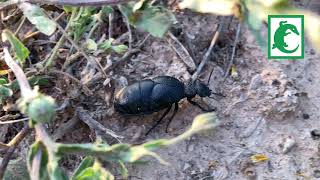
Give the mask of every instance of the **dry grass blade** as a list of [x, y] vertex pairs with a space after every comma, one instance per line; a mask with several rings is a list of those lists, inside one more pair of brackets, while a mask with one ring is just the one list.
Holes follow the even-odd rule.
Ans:
[[31, 88], [25, 75], [23, 71], [18, 64], [14, 61], [9, 52], [7, 47], [4, 47], [3, 52], [4, 50], [4, 58], [6, 63], [14, 73], [19, 83], [22, 95], [23, 96], [27, 95], [30, 91], [31, 93]]
[[84, 110], [82, 107], [78, 107], [76, 111], [78, 116], [80, 120], [87, 124], [91, 129], [95, 131], [100, 135], [105, 137], [105, 134], [108, 134], [114, 138], [119, 142], [121, 143], [120, 139], [124, 137], [117, 135], [116, 134], [116, 133], [109, 129], [108, 129], [105, 127], [100, 123], [95, 120], [90, 116], [88, 111]]
[[[58, 24], [58, 23], [54, 21], [60, 31], [67, 39], [77, 50], [77, 51], [81, 52], [82, 55], [90, 62], [92, 62], [92, 64], [94, 64], [98, 65], [98, 68], [105, 77], [107, 77], [107, 75], [103, 70], [103, 68], [101, 64], [97, 59], [89, 57], [85, 52], [77, 43], [72, 40], [72, 39], [67, 33], [64, 29], [64, 28], [59, 25], [61, 24]], [[47, 17], [52, 20], [54, 20], [48, 15], [47, 13]], [[95, 62], [95, 63], [93, 62], [91, 61], [96, 61]]]
[[80, 85], [84, 91], [85, 94], [88, 95], [92, 95], [93, 93], [90, 89], [79, 80], [74, 77], [71, 75], [65, 72], [60, 71], [56, 70], [52, 70], [48, 73], [50, 74], [54, 74], [60, 76], [58, 75], [63, 75], [69, 78]]
[[170, 32], [168, 34], [170, 38], [167, 38], [167, 41], [174, 50], [183, 61], [189, 68], [192, 72], [193, 71], [196, 69], [196, 65], [194, 60], [191, 56], [188, 51], [178, 39]]
[[224, 79], [226, 79], [229, 73], [231, 68], [234, 63], [234, 59], [236, 50], [237, 42], [238, 44], [241, 28], [241, 24], [239, 21], [237, 28], [236, 36], [234, 41], [231, 57], [229, 63], [224, 76]]
[[29, 118], [24, 118], [16, 120], [0, 121], [0, 124], [10, 124], [14, 123], [21, 122], [29, 120]]
[[193, 82], [196, 78], [197, 79], [203, 68], [207, 62], [209, 58], [209, 56], [212, 52], [213, 47], [214, 47], [219, 36], [223, 29], [224, 25], [224, 17], [220, 22], [220, 23], [216, 32], [215, 32], [209, 47], [204, 56], [201, 62], [196, 71], [192, 76], [192, 77]]

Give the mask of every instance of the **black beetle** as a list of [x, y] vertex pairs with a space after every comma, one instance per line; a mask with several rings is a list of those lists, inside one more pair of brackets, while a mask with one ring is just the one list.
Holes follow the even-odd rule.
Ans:
[[146, 114], [150, 114], [161, 110], [167, 108], [165, 112], [152, 128], [146, 133], [146, 135], [150, 133], [162, 120], [169, 112], [171, 110], [173, 103], [175, 106], [174, 111], [170, 118], [166, 128], [166, 132], [171, 121], [175, 115], [178, 109], [178, 103], [181, 99], [186, 98], [192, 104], [198, 107], [204, 111], [210, 111], [202, 107], [191, 99], [198, 95], [201, 97], [208, 97], [212, 94], [219, 95], [219, 94], [211, 92], [207, 85], [203, 83], [198, 80], [193, 81], [191, 80], [185, 84], [177, 79], [173, 77], [167, 76], [159, 76], [154, 78], [138, 81], [128, 86], [123, 88], [115, 95], [114, 102], [114, 107], [116, 111], [122, 114], [135, 115]]

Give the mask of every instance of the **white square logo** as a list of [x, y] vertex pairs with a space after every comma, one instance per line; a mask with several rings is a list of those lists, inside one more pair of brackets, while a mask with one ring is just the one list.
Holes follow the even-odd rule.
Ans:
[[304, 58], [304, 19], [303, 15], [269, 15], [268, 18], [268, 59], [300, 59]]

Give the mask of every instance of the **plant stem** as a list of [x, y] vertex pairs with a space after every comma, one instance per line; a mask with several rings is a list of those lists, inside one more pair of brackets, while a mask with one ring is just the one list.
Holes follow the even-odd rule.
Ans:
[[[52, 51], [52, 52], [48, 59], [46, 59], [44, 63], [45, 63], [44, 69], [45, 69], [51, 66], [52, 65], [57, 54], [59, 49], [64, 43], [66, 39], [66, 37], [63, 33], [61, 37], [59, 40]], [[66, 33], [67, 32], [71, 26], [72, 21], [74, 18], [76, 13], [73, 11], [72, 13], [69, 21], [65, 28]]]

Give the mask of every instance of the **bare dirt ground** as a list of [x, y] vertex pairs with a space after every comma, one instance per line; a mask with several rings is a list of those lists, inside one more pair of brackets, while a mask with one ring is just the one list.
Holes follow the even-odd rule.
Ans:
[[[164, 159], [171, 163], [172, 167], [163, 166], [154, 160], [143, 166], [133, 166], [131, 170], [132, 179], [280, 179], [320, 179], [319, 170], [320, 159], [319, 154], [319, 140], [314, 140], [311, 136], [311, 131], [320, 127], [319, 119], [319, 75], [319, 65], [316, 61], [320, 58], [308, 44], [306, 48], [304, 60], [294, 61], [268, 61], [265, 54], [255, 42], [254, 38], [247, 28], [242, 28], [240, 41], [237, 50], [235, 63], [238, 74], [236, 78], [230, 77], [223, 81], [225, 65], [230, 56], [230, 47], [233, 41], [237, 22], [233, 22], [219, 40], [218, 46], [213, 50], [214, 55], [202, 76], [207, 78], [211, 68], [214, 68], [214, 75], [209, 87], [228, 96], [218, 101], [206, 100], [209, 105], [217, 108], [217, 114], [222, 122], [221, 126], [217, 128], [213, 134], [207, 135], [197, 135], [184, 142], [158, 152]], [[148, 59], [148, 66], [155, 64], [155, 68], [148, 77], [165, 74], [174, 76], [178, 78], [190, 76], [185, 73], [185, 68], [175, 53], [164, 41], [153, 40], [147, 52], [154, 52]], [[217, 17], [193, 14], [192, 16], [183, 16], [179, 20], [188, 27], [184, 32], [190, 37], [194, 37], [193, 51], [201, 58], [209, 43], [215, 28], [214, 22]], [[147, 138], [169, 138], [182, 132], [190, 126], [193, 118], [202, 111], [182, 100], [180, 104], [180, 110], [170, 126], [171, 130], [168, 134], [164, 133], [164, 128], [159, 127]], [[253, 164], [249, 157], [255, 154], [262, 154], [268, 157], [268, 161]], [[140, 68], [149, 72], [140, 62], [135, 65], [138, 72]], [[202, 48], [201, 43], [206, 44]], [[148, 120], [150, 116], [143, 118]]]
[[[230, 58], [232, 46], [235, 36], [238, 21], [234, 20], [223, 31], [211, 54], [210, 59], [200, 76], [203, 81], [207, 80], [211, 70], [214, 69], [210, 84], [210, 88], [216, 92], [220, 92], [227, 96], [216, 100], [204, 98], [204, 102], [210, 106], [217, 108], [217, 114], [222, 124], [210, 134], [196, 135], [185, 141], [157, 152], [163, 158], [172, 165], [166, 166], [152, 159], [148, 159], [150, 163], [143, 165], [129, 165], [130, 179], [157, 180], [167, 180], [252, 179], [284, 180], [299, 179], [320, 179], [320, 133], [316, 136], [311, 136], [311, 132], [315, 129], [320, 130], [320, 95], [320, 65], [317, 61], [320, 57], [306, 40], [305, 58], [301, 60], [271, 61], [267, 60], [266, 55], [255, 42], [255, 38], [246, 27], [242, 26], [239, 42], [236, 49], [235, 64], [237, 75], [229, 76], [224, 80], [225, 71]], [[169, 133], [165, 133], [165, 123], [161, 124], [147, 138], [142, 135], [159, 117], [161, 112], [150, 115], [131, 117], [125, 117], [114, 112], [112, 101], [114, 93], [124, 86], [140, 79], [155, 77], [161, 75], [170, 75], [184, 81], [190, 78], [192, 74], [188, 72], [185, 64], [171, 47], [166, 40], [150, 37], [143, 46], [142, 51], [133, 56], [129, 62], [111, 72], [113, 78], [109, 83], [104, 79], [89, 87], [95, 92], [93, 96], [79, 96], [79, 87], [72, 84], [68, 78], [61, 78], [55, 81], [55, 88], [45, 90], [56, 99], [60, 106], [64, 102], [71, 102], [63, 113], [59, 113], [55, 123], [48, 126], [52, 134], [58, 141], [67, 142], [93, 142], [95, 134], [85, 124], [79, 122], [66, 132], [57, 133], [58, 129], [62, 127], [72, 118], [77, 106], [82, 106], [96, 120], [108, 128], [125, 137], [122, 142], [139, 143], [152, 139], [170, 138], [182, 133], [190, 126], [194, 117], [203, 112], [184, 100], [179, 103], [180, 109], [170, 125]], [[184, 30], [177, 34], [177, 38], [185, 45], [198, 64], [209, 46], [219, 20], [217, 16], [200, 14], [187, 11], [176, 14], [178, 23]], [[71, 156], [61, 161], [67, 172], [74, 169], [81, 157]], [[74, 77], [84, 80], [86, 75], [85, 63], [80, 61], [75, 64], [81, 74], [74, 73]], [[254, 164], [250, 157], [257, 154], [264, 154], [269, 160]], [[28, 140], [24, 141], [20, 150], [24, 158], [28, 146], [33, 140], [31, 136]], [[147, 35], [134, 29], [134, 43], [140, 41]], [[2, 127], [6, 132], [8, 127]]]

